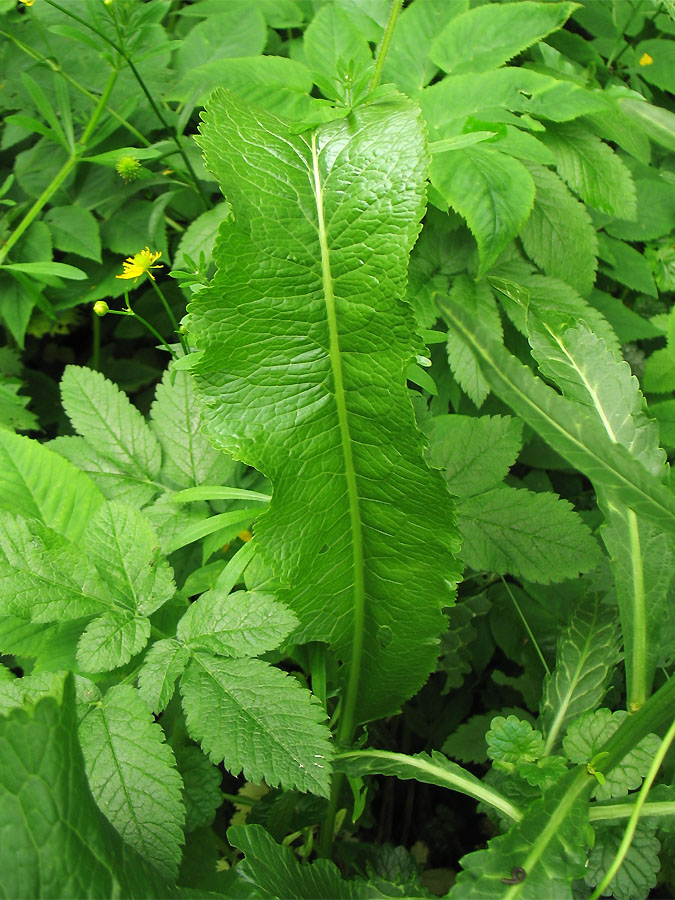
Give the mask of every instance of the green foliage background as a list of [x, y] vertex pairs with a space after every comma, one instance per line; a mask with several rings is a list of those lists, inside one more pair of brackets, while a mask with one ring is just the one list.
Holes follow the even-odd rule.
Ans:
[[[673, 890], [673, 692], [675, 509], [669, 460], [675, 450], [675, 8], [669, 0], [65, 0], [0, 1], [0, 324], [0, 832], [0, 888], [7, 897], [597, 897], [637, 900]], [[118, 277], [133, 257], [135, 280]]]

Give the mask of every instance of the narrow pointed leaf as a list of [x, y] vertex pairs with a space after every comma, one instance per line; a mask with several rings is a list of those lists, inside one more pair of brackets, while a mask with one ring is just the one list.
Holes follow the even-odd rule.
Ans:
[[540, 709], [540, 722], [545, 735], [545, 752], [549, 753], [556, 749], [564, 735], [569, 722], [586, 712], [596, 708], [603, 696], [614, 667], [619, 660], [619, 636], [614, 607], [609, 605], [602, 606], [597, 595], [584, 598], [573, 611], [569, 624], [559, 640], [556, 655], [556, 667], [546, 679]]
[[142, 667], [138, 677], [138, 684], [139, 692], [155, 715], [160, 713], [166, 708], [174, 693], [176, 681], [182, 674], [189, 659], [189, 650], [173, 639], [165, 639], [153, 643], [144, 658]]
[[[441, 607], [450, 601], [446, 583], [456, 581], [458, 539], [451, 504], [440, 475], [427, 469], [405, 382], [406, 369], [420, 351], [411, 309], [403, 303], [408, 256], [423, 212], [424, 151], [420, 116], [413, 104], [399, 97], [357, 108], [348, 118], [319, 128], [315, 134], [293, 135], [283, 122], [264, 112], [251, 110], [223, 91], [215, 93], [200, 138], [207, 162], [233, 206], [234, 221], [222, 224], [214, 255], [219, 269], [211, 287], [199, 293], [191, 305], [190, 332], [204, 353], [195, 373], [209, 432], [219, 446], [266, 473], [273, 485], [272, 505], [255, 526], [264, 560], [290, 589], [279, 594], [301, 620], [297, 640], [330, 642], [342, 661], [344, 678], [352, 677], [350, 717], [363, 721], [394, 711], [420, 687], [433, 667], [442, 623]], [[361, 678], [369, 691], [357, 691]]]
[[455, 303], [443, 298], [438, 301], [442, 313], [476, 356], [494, 392], [558, 452], [592, 481], [597, 491], [610, 490], [626, 504], [670, 533], [675, 535], [675, 498], [656, 477], [647, 472], [642, 465], [631, 457], [625, 448], [612, 442], [593, 416], [576, 407], [539, 379], [495, 340], [468, 314]]

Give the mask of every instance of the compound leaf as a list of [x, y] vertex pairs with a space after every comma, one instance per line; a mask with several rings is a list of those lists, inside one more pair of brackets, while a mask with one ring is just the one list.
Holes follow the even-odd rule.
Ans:
[[144, 617], [134, 617], [130, 612], [117, 611], [105, 613], [91, 622], [84, 631], [78, 643], [77, 660], [82, 671], [91, 673], [106, 672], [124, 665], [144, 648], [150, 637], [151, 625], [150, 620]]
[[431, 446], [428, 456], [431, 465], [442, 469], [452, 494], [463, 498], [478, 494], [495, 486], [500, 483], [516, 460], [522, 441], [522, 422], [509, 416], [489, 416], [437, 415], [423, 425]]
[[449, 73], [482, 72], [502, 65], [537, 41], [563, 26], [577, 4], [568, 2], [551, 3], [522, 0], [514, 5], [507, 4], [495, 7], [478, 6], [452, 19], [433, 42], [431, 50], [431, 58], [440, 68]]
[[165, 639], [153, 643], [144, 658], [142, 667], [138, 677], [138, 688], [141, 695], [154, 713], [159, 714], [166, 708], [174, 693], [176, 681], [182, 674], [189, 659], [189, 650], [173, 639]]
[[449, 204], [465, 218], [477, 242], [480, 261], [478, 276], [482, 276], [497, 259], [508, 243], [519, 234], [530, 214], [535, 197], [535, 184], [527, 168], [517, 160], [493, 148], [478, 146], [470, 146], [434, 155], [430, 170], [430, 180]]
[[529, 167], [536, 186], [536, 195], [533, 210], [519, 235], [528, 256], [549, 275], [558, 277], [576, 289], [583, 296], [588, 296], [594, 283], [597, 264], [598, 240], [590, 218], [582, 203], [573, 197], [558, 175], [542, 166], [530, 162]]
[[178, 870], [184, 813], [181, 797], [182, 784], [171, 748], [165, 743], [162, 728], [157, 724], [137, 691], [128, 685], [115, 685], [108, 690], [102, 701], [90, 710], [80, 724], [79, 735], [89, 784], [95, 800], [122, 838], [135, 849], [167, 878], [175, 878]]
[[130, 506], [112, 501], [106, 501], [92, 519], [84, 541], [87, 555], [97, 567], [117, 605], [142, 615], [150, 615], [172, 597], [175, 591], [171, 568], [160, 552], [158, 540], [152, 528], [143, 515]]

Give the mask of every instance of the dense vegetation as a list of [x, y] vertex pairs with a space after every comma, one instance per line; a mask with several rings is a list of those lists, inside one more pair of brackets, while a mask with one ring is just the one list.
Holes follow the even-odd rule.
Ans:
[[522, 898], [668, 897], [675, 891], [675, 677], [675, 501], [667, 453], [675, 451], [675, 112], [675, 6], [671, 0], [409, 0], [0, 0], [1, 125], [0, 364], [0, 891], [3, 897]]

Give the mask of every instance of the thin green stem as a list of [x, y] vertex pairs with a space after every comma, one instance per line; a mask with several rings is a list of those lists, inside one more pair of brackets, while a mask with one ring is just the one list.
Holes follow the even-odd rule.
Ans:
[[78, 142], [77, 149], [70, 155], [61, 168], [37, 199], [10, 235], [5, 243], [0, 249], [0, 263], [5, 259], [12, 248], [25, 232], [76, 166], [86, 149], [86, 144], [92, 133], [108, 100], [118, 74], [117, 70], [112, 70], [103, 93], [83, 133]]
[[500, 578], [505, 587], [527, 632], [529, 637], [532, 642], [545, 670], [546, 674], [550, 675], [550, 669], [545, 659], [538, 643], [510, 587], [503, 577]]
[[98, 371], [100, 367], [100, 347], [101, 343], [100, 318], [96, 313], [92, 312], [92, 345], [91, 368], [96, 371]]
[[[592, 804], [589, 809], [589, 818], [590, 822], [599, 821], [608, 821], [629, 818], [634, 813], [635, 804], [631, 802], [620, 804]], [[642, 814], [645, 817], [656, 817], [675, 816], [675, 801], [654, 801], [643, 803]]]
[[628, 662], [627, 706], [629, 710], [635, 711], [644, 705], [648, 697], [647, 674], [647, 622], [646, 599], [643, 562], [641, 549], [638, 518], [632, 509], [627, 509], [626, 516], [630, 542], [633, 588], [632, 595], [631, 650]]
[[675, 719], [671, 725], [661, 743], [659, 749], [653, 759], [637, 799], [631, 816], [628, 822], [621, 842], [615, 856], [604, 877], [591, 896], [590, 900], [596, 900], [604, 894], [606, 889], [620, 868], [627, 854], [636, 831], [641, 813], [650, 790], [666, 755], [675, 737]]
[[[66, 72], [52, 59], [41, 54], [33, 48], [25, 44], [10, 33], [0, 29], [0, 35], [12, 41], [18, 48], [37, 61], [48, 66], [75, 89], [95, 103], [99, 103], [99, 97], [90, 91]], [[105, 111], [114, 118], [138, 140], [146, 146], [150, 146], [151, 142], [115, 109], [106, 104]]]
[[393, 36], [397, 21], [403, 5], [403, 0], [393, 0], [392, 5], [386, 27], [378, 50], [374, 74], [369, 85], [369, 92], [373, 92], [378, 85], [381, 77], [384, 64]]
[[189, 355], [189, 349], [185, 335], [182, 334], [179, 329], [178, 323], [164, 294], [157, 284], [154, 278], [151, 278], [151, 282], [154, 289], [161, 301], [173, 327], [174, 331], [180, 339], [182, 349], [185, 355]]
[[47, 3], [95, 33], [103, 40], [116, 50], [126, 62], [149, 103], [153, 111], [176, 145], [178, 151], [182, 158], [205, 211], [209, 207], [209, 203], [185, 150], [175, 129], [170, 128], [138, 70], [125, 49], [87, 21], [53, 0], [43, 0]]

